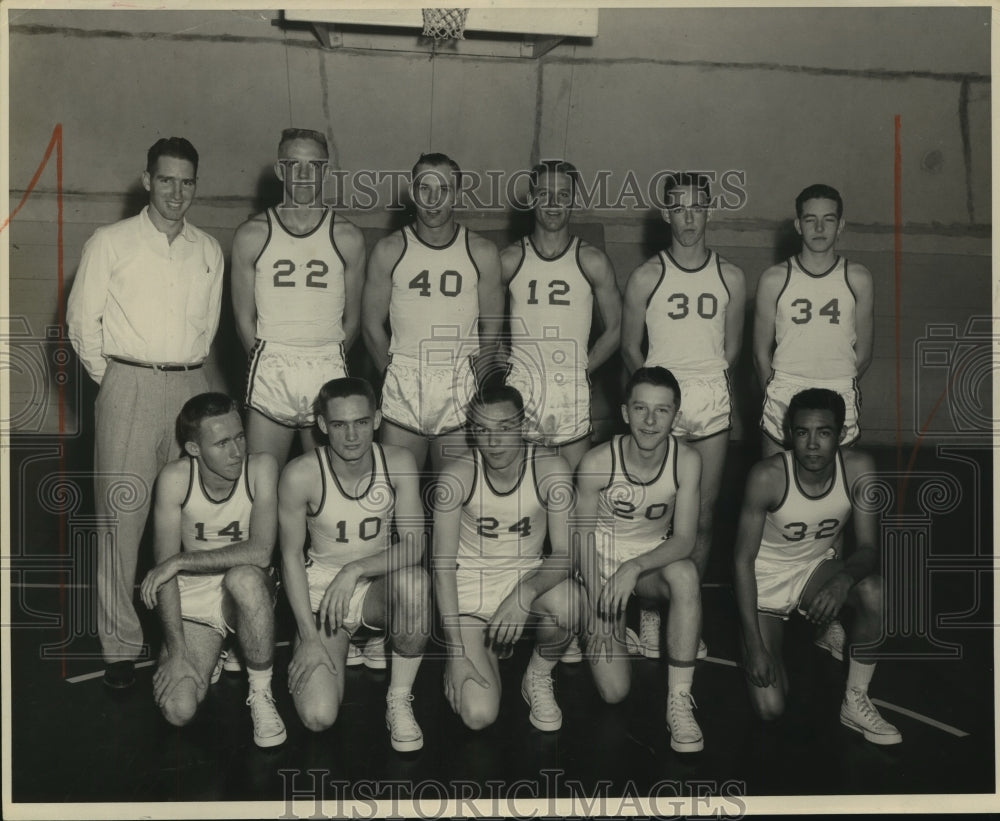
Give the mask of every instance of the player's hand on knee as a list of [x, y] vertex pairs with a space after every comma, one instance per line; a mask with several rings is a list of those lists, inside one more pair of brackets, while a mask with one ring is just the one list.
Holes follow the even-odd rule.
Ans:
[[176, 576], [178, 571], [175, 556], [171, 557], [153, 568], [147, 573], [141, 585], [141, 598], [148, 609], [153, 609], [157, 606], [159, 588]]
[[754, 651], [746, 650], [744, 664], [745, 674], [750, 683], [757, 687], [764, 688], [777, 685], [777, 669], [772, 655], [764, 648]]
[[345, 622], [348, 616], [350, 603], [358, 581], [358, 573], [347, 564], [329, 584], [321, 601], [318, 611], [321, 628], [325, 621], [329, 634], [337, 631]]
[[153, 676], [154, 700], [158, 707], [162, 708], [178, 685], [186, 678], [191, 679], [199, 691], [206, 686], [205, 681], [184, 653], [178, 652], [167, 655], [157, 669]]
[[523, 633], [529, 614], [525, 612], [520, 603], [520, 599], [516, 590], [506, 597], [500, 604], [486, 625], [486, 644], [494, 646], [511, 646], [517, 642]]
[[816, 594], [810, 603], [806, 613], [807, 620], [817, 624], [826, 624], [838, 615], [846, 600], [852, 585], [852, 580], [847, 576], [838, 574], [832, 577]]
[[605, 621], [615, 622], [624, 611], [629, 598], [633, 592], [639, 576], [639, 569], [632, 562], [626, 561], [612, 575], [604, 586], [598, 599], [598, 612]]
[[445, 695], [454, 712], [458, 714], [461, 710], [462, 692], [465, 682], [470, 680], [484, 688], [489, 689], [490, 684], [482, 675], [470, 659], [464, 656], [452, 657], [446, 663], [444, 679]]
[[289, 692], [298, 695], [307, 683], [312, 675], [318, 667], [325, 666], [334, 675], [338, 675], [335, 665], [326, 650], [318, 639], [307, 639], [299, 644], [294, 653], [288, 669], [289, 679]]

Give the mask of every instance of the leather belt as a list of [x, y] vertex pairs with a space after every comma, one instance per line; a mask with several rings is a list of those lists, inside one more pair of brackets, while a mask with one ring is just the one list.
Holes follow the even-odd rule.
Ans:
[[108, 358], [113, 361], [130, 366], [166, 372], [170, 372], [191, 371], [199, 369], [203, 366], [203, 362], [192, 364], [167, 364], [147, 363], [139, 362], [111, 355]]

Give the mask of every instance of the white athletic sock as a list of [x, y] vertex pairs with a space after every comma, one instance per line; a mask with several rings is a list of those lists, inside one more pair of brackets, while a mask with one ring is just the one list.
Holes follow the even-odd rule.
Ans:
[[550, 675], [557, 663], [559, 659], [547, 659], [540, 654], [538, 647], [535, 647], [530, 658], [527, 670], [533, 674], [542, 675]]
[[668, 690], [672, 692], [681, 691], [690, 693], [692, 688], [695, 666], [692, 662], [690, 665], [682, 665], [668, 664]]
[[265, 689], [270, 689], [273, 668], [270, 666], [264, 669], [259, 670], [247, 667], [247, 671], [249, 682], [249, 687], [251, 691]]
[[870, 664], [865, 664], [853, 659], [849, 663], [847, 686], [848, 689], [856, 689], [866, 693], [872, 677], [876, 666], [874, 663]]
[[415, 680], [423, 655], [413, 656], [404, 656], [393, 651], [392, 656], [389, 687], [389, 691], [398, 691], [409, 693]]

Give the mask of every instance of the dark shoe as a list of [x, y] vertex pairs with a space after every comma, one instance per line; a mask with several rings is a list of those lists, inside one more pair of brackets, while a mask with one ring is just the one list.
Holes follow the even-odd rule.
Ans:
[[126, 689], [134, 685], [135, 681], [135, 665], [133, 661], [128, 660], [108, 664], [105, 670], [103, 680], [105, 685], [115, 690], [121, 690]]

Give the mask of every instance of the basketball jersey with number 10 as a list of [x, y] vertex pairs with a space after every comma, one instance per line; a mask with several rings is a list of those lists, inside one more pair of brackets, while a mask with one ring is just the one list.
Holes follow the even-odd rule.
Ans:
[[395, 503], [395, 491], [389, 478], [384, 452], [378, 443], [372, 443], [373, 464], [370, 479], [363, 491], [355, 497], [344, 490], [333, 468], [329, 447], [314, 450], [319, 461], [323, 485], [323, 495], [317, 510], [307, 514], [307, 526], [311, 541], [307, 556], [310, 560], [340, 567], [352, 561], [362, 559], [388, 549]]

